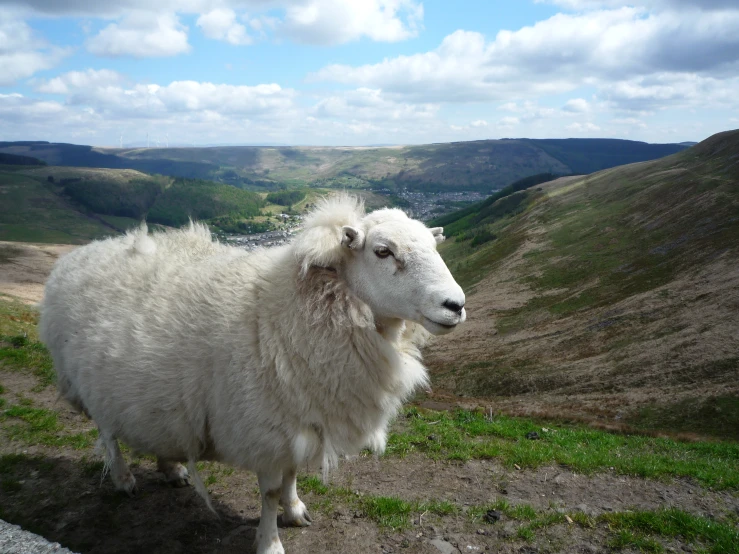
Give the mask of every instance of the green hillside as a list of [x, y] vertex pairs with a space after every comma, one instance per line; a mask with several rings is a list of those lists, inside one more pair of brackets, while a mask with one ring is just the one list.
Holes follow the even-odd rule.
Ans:
[[45, 162], [33, 157], [6, 153], [0, 153], [0, 166], [6, 165], [13, 166], [43, 166], [47, 164]]
[[616, 139], [521, 139], [541, 149], [548, 154], [570, 168], [572, 174], [587, 174], [616, 166], [662, 158], [680, 151], [683, 145], [667, 144], [651, 144], [635, 141]]
[[97, 167], [118, 169], [129, 168], [149, 173], [211, 180], [243, 188], [262, 191], [305, 186], [325, 188], [430, 191], [474, 191], [489, 192], [531, 175], [546, 173], [562, 175], [588, 173], [617, 165], [659, 158], [683, 150], [685, 145], [655, 145], [634, 141], [603, 139], [568, 139], [562, 140], [504, 139], [394, 147], [236, 147], [152, 148], [95, 148], [88, 146], [40, 142], [0, 143], [0, 153], [37, 157], [52, 165]]
[[80, 243], [111, 234], [122, 232], [146, 219], [150, 223], [177, 226], [184, 224], [190, 219], [207, 220], [218, 217], [227, 217], [235, 221], [259, 215], [264, 202], [258, 194], [227, 185], [194, 179], [154, 176], [132, 170], [48, 166], [33, 168], [21, 166], [0, 171], [0, 188], [4, 201], [0, 209], [0, 240], [39, 242]]
[[148, 212], [147, 217], [149, 221], [171, 226], [179, 226], [185, 224], [189, 219], [200, 220], [206, 220], [228, 214], [247, 218], [260, 215], [260, 208], [265, 204], [259, 195], [228, 185], [219, 184], [207, 181], [176, 178], [171, 186], [162, 192], [156, 199]]
[[0, 240], [76, 244], [82, 244], [94, 238], [100, 238], [117, 231], [112, 226], [97, 218], [84, 214], [66, 198], [56, 193], [53, 186], [41, 178], [37, 178], [22, 171], [8, 171], [0, 169]]
[[428, 354], [437, 387], [454, 394], [491, 398], [510, 408], [560, 412], [617, 423], [709, 433], [739, 438], [739, 351], [736, 339], [736, 308], [739, 304], [739, 130], [714, 136], [688, 150], [662, 159], [610, 169], [585, 177], [569, 177], [538, 185], [496, 200], [450, 225], [467, 224], [441, 250], [456, 278], [468, 293], [469, 323], [457, 333], [441, 338]]

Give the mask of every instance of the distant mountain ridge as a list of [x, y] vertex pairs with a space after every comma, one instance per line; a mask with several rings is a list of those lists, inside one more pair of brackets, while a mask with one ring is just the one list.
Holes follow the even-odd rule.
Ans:
[[675, 144], [655, 144], [615, 139], [501, 139], [408, 146], [364, 147], [309, 147], [233, 146], [180, 148], [96, 148], [89, 146], [37, 141], [0, 142], [0, 153], [35, 157], [51, 165], [135, 170], [164, 175], [213, 180], [245, 188], [264, 190], [295, 186], [358, 188], [444, 192], [465, 190], [487, 192], [499, 189], [517, 180], [534, 174], [549, 173], [561, 175], [589, 173], [618, 165], [655, 159], [681, 151], [688, 146]]

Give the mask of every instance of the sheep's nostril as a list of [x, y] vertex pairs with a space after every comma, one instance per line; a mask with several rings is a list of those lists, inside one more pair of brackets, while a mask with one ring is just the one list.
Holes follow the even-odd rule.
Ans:
[[464, 303], [460, 304], [451, 300], [446, 300], [442, 305], [446, 308], [460, 315], [464, 307]]

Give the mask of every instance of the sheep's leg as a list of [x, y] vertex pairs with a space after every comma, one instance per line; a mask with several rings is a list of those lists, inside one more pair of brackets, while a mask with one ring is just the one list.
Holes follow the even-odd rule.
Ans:
[[131, 473], [121, 453], [117, 439], [101, 430], [100, 435], [104, 444], [106, 452], [106, 468], [110, 471], [111, 477], [116, 489], [126, 492], [129, 496], [133, 496], [135, 492], [136, 481], [134, 477]]
[[183, 487], [189, 485], [189, 475], [187, 470], [181, 463], [161, 458], [157, 458], [157, 467], [159, 472], [163, 473], [166, 481], [176, 487]]
[[296, 486], [297, 474], [296, 468], [291, 468], [283, 473], [282, 484], [282, 490], [280, 500], [280, 504], [283, 508], [284, 512], [282, 518], [283, 525], [302, 527], [311, 525], [312, 519], [304, 503], [298, 498]]
[[262, 502], [261, 518], [256, 535], [256, 554], [284, 554], [284, 550], [279, 538], [277, 526], [277, 517], [278, 505], [281, 493], [282, 472], [277, 470], [257, 473]]

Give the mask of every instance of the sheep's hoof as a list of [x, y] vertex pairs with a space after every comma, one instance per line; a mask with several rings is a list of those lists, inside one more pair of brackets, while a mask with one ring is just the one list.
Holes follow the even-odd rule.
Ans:
[[125, 478], [121, 479], [121, 481], [115, 484], [117, 490], [124, 492], [130, 497], [133, 498], [137, 494], [139, 490], [136, 484], [136, 480], [133, 475], [129, 474]]
[[168, 484], [177, 488], [189, 486], [189, 475], [187, 470], [181, 463], [161, 462], [160, 461], [158, 469], [164, 474], [165, 480]]
[[128, 470], [125, 475], [120, 476], [114, 480], [114, 484], [117, 490], [121, 491], [125, 493], [130, 497], [136, 496], [137, 492], [136, 481], [133, 475]]
[[313, 520], [303, 502], [298, 499], [293, 506], [286, 507], [282, 516], [282, 522], [283, 526], [302, 527], [310, 526]]

